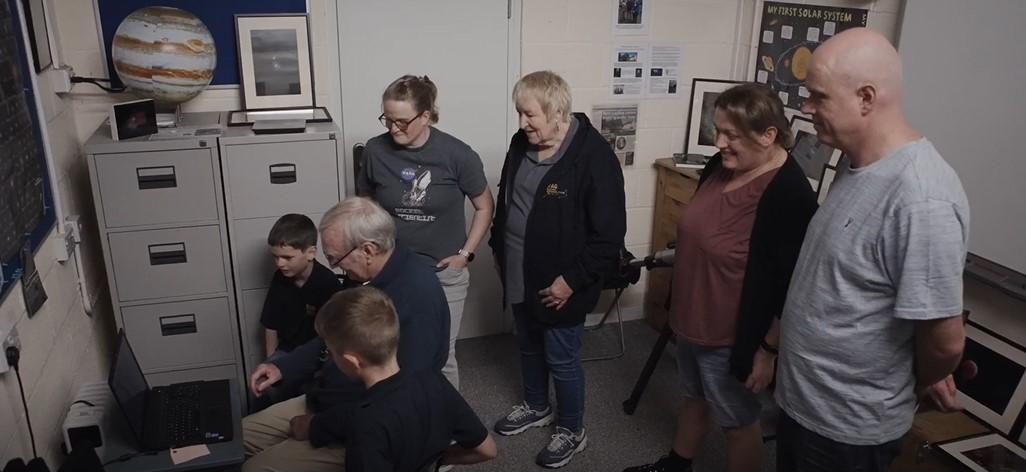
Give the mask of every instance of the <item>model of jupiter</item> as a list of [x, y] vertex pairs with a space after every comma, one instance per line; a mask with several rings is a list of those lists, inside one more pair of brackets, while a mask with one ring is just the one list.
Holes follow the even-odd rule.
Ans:
[[152, 98], [162, 105], [175, 105], [193, 98], [205, 89], [212, 80], [216, 61], [216, 50], [212, 35], [204, 23], [187, 11], [169, 7], [146, 7], [133, 12], [124, 19], [117, 29], [112, 43], [112, 58], [115, 69], [122, 82], [139, 96]]

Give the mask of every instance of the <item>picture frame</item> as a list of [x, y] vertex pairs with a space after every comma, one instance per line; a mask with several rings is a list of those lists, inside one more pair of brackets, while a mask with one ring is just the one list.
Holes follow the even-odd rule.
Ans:
[[975, 435], [934, 443], [933, 447], [970, 470], [976, 472], [998, 472], [1026, 470], [1026, 449], [1014, 443], [1002, 435], [995, 433], [982, 433]]
[[799, 164], [807, 177], [813, 190], [818, 192], [824, 173], [824, 168], [828, 166], [836, 166], [840, 159], [841, 151], [820, 141], [815, 130], [812, 120], [796, 114], [792, 116], [790, 124], [792, 133], [794, 137], [794, 144], [790, 150], [791, 154]]
[[154, 99], [143, 99], [113, 104], [109, 111], [109, 119], [112, 140], [117, 141], [155, 134], [159, 131], [156, 116], [156, 105]]
[[699, 78], [693, 78], [692, 83], [684, 151], [684, 155], [695, 154], [709, 157], [720, 151], [715, 145], [715, 127], [713, 123], [714, 103], [719, 94], [732, 87], [743, 82], [730, 80]]
[[315, 107], [314, 81], [309, 22], [309, 16], [305, 13], [286, 13], [282, 14], [235, 14], [242, 105], [245, 110], [263, 110], [308, 107]]
[[989, 425], [999, 432], [1014, 437], [1022, 432], [1014, 430], [1021, 427], [1017, 422], [1026, 404], [1026, 349], [973, 321], [968, 321], [965, 326], [966, 338], [963, 359], [963, 364], [967, 361], [972, 365], [968, 367], [974, 374], [967, 379], [963, 377], [956, 377], [957, 398], [964, 405], [966, 413]]

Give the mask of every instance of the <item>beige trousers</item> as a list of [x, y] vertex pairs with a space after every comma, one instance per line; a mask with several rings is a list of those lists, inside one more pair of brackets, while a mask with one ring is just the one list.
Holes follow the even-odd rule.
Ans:
[[287, 472], [292, 471], [337, 472], [344, 469], [344, 448], [338, 445], [314, 449], [308, 441], [298, 441], [288, 437], [290, 421], [293, 417], [309, 413], [306, 407], [306, 399], [304, 395], [277, 404], [242, 419], [243, 443], [247, 459], [242, 468], [243, 472]]

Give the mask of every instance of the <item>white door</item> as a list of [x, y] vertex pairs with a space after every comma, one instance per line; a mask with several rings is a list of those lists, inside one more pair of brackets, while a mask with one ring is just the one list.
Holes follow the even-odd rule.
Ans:
[[[370, 1], [340, 0], [336, 3], [339, 38], [342, 124], [347, 160], [351, 168], [353, 146], [386, 131], [376, 119], [381, 114], [380, 98], [385, 86], [403, 74], [428, 75], [438, 88], [439, 128], [469, 144], [482, 158], [487, 177], [494, 193], [509, 138], [516, 125], [509, 94], [519, 68], [519, 0], [378, 0]], [[508, 331], [509, 321], [501, 309], [501, 288], [485, 238], [471, 267], [471, 286], [463, 316], [461, 337], [471, 337]], [[468, 225], [472, 208], [467, 201]]]

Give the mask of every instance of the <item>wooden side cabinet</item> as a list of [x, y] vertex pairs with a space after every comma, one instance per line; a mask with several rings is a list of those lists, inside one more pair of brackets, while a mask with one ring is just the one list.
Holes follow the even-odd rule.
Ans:
[[[656, 194], [651, 241], [651, 253], [665, 248], [669, 242], [676, 240], [676, 225], [678, 216], [682, 208], [689, 202], [697, 188], [699, 177], [697, 170], [680, 168], [675, 167], [671, 158], [665, 158], [656, 160], [654, 165], [657, 171]], [[657, 329], [661, 329], [667, 319], [667, 311], [664, 307], [669, 293], [672, 268], [650, 270], [648, 275], [645, 299], [645, 315], [648, 322]]]

